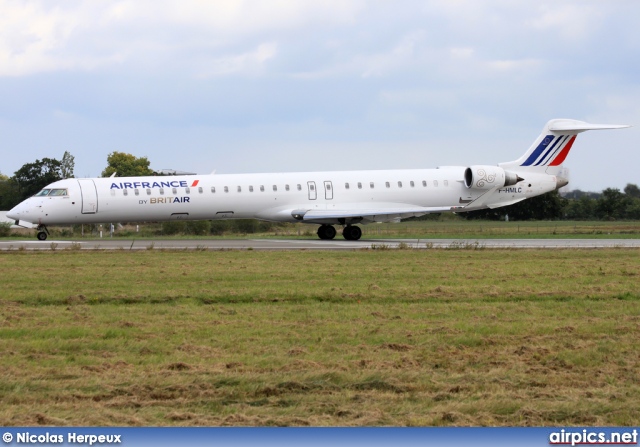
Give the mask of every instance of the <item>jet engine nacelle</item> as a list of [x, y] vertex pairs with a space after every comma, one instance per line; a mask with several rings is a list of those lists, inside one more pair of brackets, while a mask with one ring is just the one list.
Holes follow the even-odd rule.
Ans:
[[464, 175], [464, 182], [466, 187], [472, 189], [488, 190], [497, 186], [501, 187], [514, 185], [523, 179], [516, 174], [506, 171], [502, 168], [497, 166], [488, 166], [478, 165], [466, 168]]

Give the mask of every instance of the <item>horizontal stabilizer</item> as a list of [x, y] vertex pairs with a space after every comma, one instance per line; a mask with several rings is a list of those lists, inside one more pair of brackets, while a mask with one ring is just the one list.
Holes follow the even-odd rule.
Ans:
[[593, 124], [575, 120], [565, 119], [557, 119], [552, 121], [549, 123], [548, 130], [555, 132], [568, 132], [575, 131], [580, 132], [590, 130], [618, 129], [632, 127], [628, 125], [604, 124]]

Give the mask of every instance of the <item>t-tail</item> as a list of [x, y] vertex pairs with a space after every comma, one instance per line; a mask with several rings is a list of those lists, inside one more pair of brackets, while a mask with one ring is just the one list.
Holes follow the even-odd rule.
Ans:
[[[471, 191], [487, 191], [474, 200], [467, 198], [470, 202], [460, 210], [469, 211], [486, 208], [496, 208], [505, 206], [558, 189], [568, 184], [568, 180], [561, 176], [562, 166], [576, 139], [577, 134], [589, 130], [615, 129], [631, 127], [626, 125], [592, 124], [580, 121], [568, 119], [556, 119], [548, 121], [541, 133], [527, 151], [516, 161], [501, 163], [496, 167], [486, 166], [471, 166], [465, 170], [464, 179], [464, 184]], [[461, 203], [465, 202], [461, 197]]]
[[589, 130], [615, 129], [631, 127], [627, 125], [592, 124], [581, 121], [569, 119], [556, 119], [548, 121], [541, 133], [526, 153], [516, 161], [508, 162], [499, 164], [503, 169], [526, 174], [527, 172], [540, 173], [556, 176], [561, 172], [562, 165], [570, 151], [579, 133]]

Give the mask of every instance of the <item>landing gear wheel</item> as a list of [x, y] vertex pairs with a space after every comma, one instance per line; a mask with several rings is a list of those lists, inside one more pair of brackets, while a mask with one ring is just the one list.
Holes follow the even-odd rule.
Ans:
[[37, 235], [37, 239], [41, 241], [42, 241], [46, 240], [49, 234], [48, 230], [45, 225], [41, 224], [37, 226], [36, 230], [38, 231]]
[[330, 225], [321, 225], [318, 229], [317, 234], [320, 239], [326, 240], [330, 240], [335, 238], [337, 232], [336, 231], [334, 227]]
[[347, 240], [351, 240], [356, 241], [360, 239], [362, 235], [362, 231], [359, 227], [355, 226], [347, 225], [343, 230], [343, 237]]

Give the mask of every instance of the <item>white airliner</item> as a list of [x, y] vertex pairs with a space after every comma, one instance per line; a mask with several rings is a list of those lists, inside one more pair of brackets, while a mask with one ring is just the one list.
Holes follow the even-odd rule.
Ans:
[[568, 183], [560, 174], [562, 165], [574, 142], [577, 134], [588, 130], [625, 128], [630, 126], [593, 124], [567, 119], [556, 119], [548, 122], [527, 152], [516, 161], [490, 165], [463, 166], [428, 169], [312, 172], [252, 174], [139, 177], [84, 178], [60, 180], [49, 185], [34, 196], [22, 202], [6, 214], [19, 225], [38, 224], [37, 239], [46, 240], [48, 233], [47, 226], [88, 223], [193, 220], [240, 219], [252, 218], [270, 221], [320, 224], [317, 235], [322, 239], [333, 239], [336, 235], [335, 225], [343, 225], [343, 237], [348, 240], [359, 240], [363, 232], [356, 224], [397, 221], [403, 218], [441, 212], [461, 212], [506, 206], [560, 188]]

